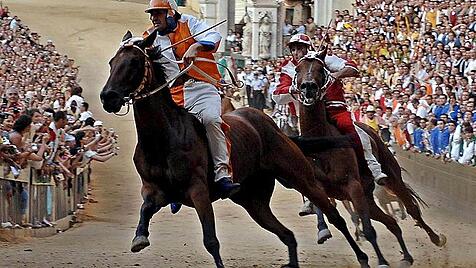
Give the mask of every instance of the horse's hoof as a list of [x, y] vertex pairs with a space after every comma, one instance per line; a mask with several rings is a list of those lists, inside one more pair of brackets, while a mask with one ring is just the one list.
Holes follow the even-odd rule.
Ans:
[[299, 266], [299, 264], [295, 263], [296, 264], [290, 263], [287, 264], [283, 265], [282, 264], [281, 268], [298, 268]]
[[400, 265], [399, 263], [399, 268], [408, 268], [412, 266], [412, 263], [410, 261], [406, 260], [401, 260]]
[[131, 252], [135, 252], [134, 253], [138, 252], [147, 247], [151, 244], [150, 243], [147, 237], [143, 236], [137, 236], [133, 239], [131, 247]]
[[361, 266], [361, 268], [370, 268], [369, 263], [368, 265], [368, 260], [359, 260], [359, 262]]
[[386, 264], [382, 264], [377, 266], [379, 268], [390, 268], [390, 266]]
[[443, 247], [446, 244], [447, 240], [446, 236], [444, 234], [440, 234], [439, 236], [439, 240], [438, 243], [434, 243], [439, 247]]

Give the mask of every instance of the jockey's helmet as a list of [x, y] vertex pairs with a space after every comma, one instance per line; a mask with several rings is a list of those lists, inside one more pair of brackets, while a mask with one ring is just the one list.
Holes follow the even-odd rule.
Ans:
[[314, 46], [313, 46], [311, 38], [308, 35], [304, 34], [296, 34], [292, 36], [288, 44], [288, 48], [289, 47], [294, 44], [304, 44], [308, 46], [309, 48], [309, 50], [314, 50]]
[[149, 13], [153, 10], [163, 9], [173, 11], [178, 11], [178, 7], [175, 1], [176, 0], [150, 0], [148, 8], [144, 11], [148, 13]]

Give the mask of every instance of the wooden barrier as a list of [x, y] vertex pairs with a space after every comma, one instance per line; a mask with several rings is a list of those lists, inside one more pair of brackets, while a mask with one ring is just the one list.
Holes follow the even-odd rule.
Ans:
[[35, 227], [45, 219], [48, 221], [57, 221], [66, 217], [74, 212], [77, 208], [77, 204], [83, 203], [87, 195], [90, 169], [89, 166], [76, 170], [76, 176], [68, 180], [61, 175], [38, 176], [37, 170], [28, 167], [20, 171], [20, 176], [13, 176], [8, 166], [0, 166], [0, 223], [5, 223], [9, 222], [13, 224], [30, 223]]
[[445, 201], [445, 206], [452, 210], [456, 214], [470, 220], [476, 220], [476, 167], [466, 166], [453, 162], [445, 163], [441, 160], [435, 159], [424, 154], [410, 152], [396, 148], [397, 158], [401, 166], [408, 171], [410, 184], [417, 184], [429, 195], [437, 195]]

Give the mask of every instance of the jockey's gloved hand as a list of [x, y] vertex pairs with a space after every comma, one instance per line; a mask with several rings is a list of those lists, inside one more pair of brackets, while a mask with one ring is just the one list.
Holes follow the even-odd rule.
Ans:
[[149, 56], [152, 61], [159, 59], [162, 55], [161, 51], [161, 47], [159, 46], [153, 46], [155, 47], [146, 48], [146, 52], [148, 56]]

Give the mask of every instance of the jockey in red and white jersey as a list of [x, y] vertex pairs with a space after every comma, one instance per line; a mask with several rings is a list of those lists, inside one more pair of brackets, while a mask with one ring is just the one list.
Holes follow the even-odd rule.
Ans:
[[299, 60], [305, 56], [309, 50], [314, 50], [311, 40], [308, 35], [302, 34], [296, 34], [289, 40], [288, 46], [292, 54], [292, 60], [285, 60], [282, 64], [280, 70], [280, 75], [277, 87], [272, 96], [273, 100], [278, 104], [284, 105], [288, 104], [291, 116], [297, 116], [296, 107], [298, 103], [296, 99], [289, 94], [291, 85], [293, 80], [296, 73], [295, 68]]
[[[310, 37], [304, 34], [295, 34], [290, 40], [288, 44], [290, 50], [292, 54], [292, 59], [284, 61], [281, 67], [281, 72], [278, 84], [276, 89], [273, 93], [272, 99], [279, 105], [289, 105], [291, 120], [296, 119], [296, 123], [297, 125], [296, 105], [298, 104], [297, 100], [290, 94], [292, 83], [296, 73], [295, 68], [298, 63], [310, 50], [314, 50]], [[326, 223], [321, 210], [312, 204], [308, 199], [304, 198], [304, 204], [299, 214], [301, 216], [316, 214], [318, 221], [318, 244], [322, 244], [328, 239], [332, 237], [332, 235]]]
[[[356, 145], [355, 149], [359, 159], [365, 158], [368, 166], [377, 184], [383, 184], [383, 180], [388, 176], [382, 172], [380, 164], [373, 155], [369, 136], [361, 129], [355, 126], [353, 122], [352, 117], [345, 102], [343, 85], [341, 79], [348, 77], [355, 77], [359, 76], [359, 72], [355, 63], [350, 60], [346, 60], [334, 55], [327, 55], [325, 59], [326, 66], [336, 80], [328, 87], [324, 99], [326, 103], [326, 110], [330, 123], [336, 126], [341, 133], [346, 135], [350, 135], [353, 141]], [[291, 96], [290, 89], [295, 73], [294, 69], [291, 71], [287, 71], [297, 65], [298, 61], [304, 57], [309, 51], [314, 49], [309, 37], [303, 34], [297, 34], [291, 38], [289, 45], [294, 59], [284, 64], [285, 75], [281, 74], [280, 80], [284, 85], [278, 85], [278, 89], [274, 93], [279, 96], [273, 96], [273, 99], [280, 105], [295, 99]]]

